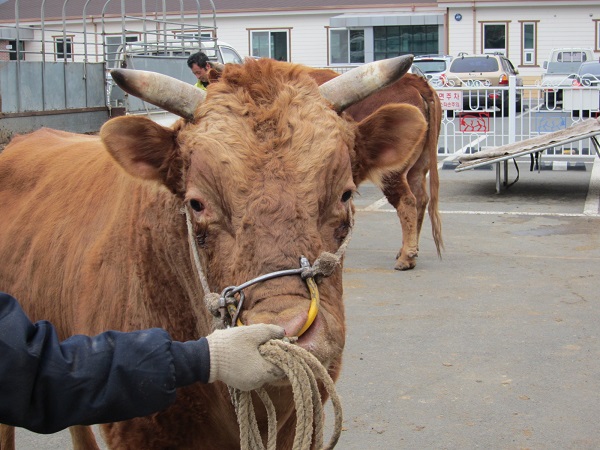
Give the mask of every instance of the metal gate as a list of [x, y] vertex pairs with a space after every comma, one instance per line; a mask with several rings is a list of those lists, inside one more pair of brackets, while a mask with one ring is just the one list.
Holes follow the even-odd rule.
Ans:
[[[554, 87], [540, 84], [518, 87], [512, 78], [507, 87], [456, 87], [434, 86], [445, 108], [437, 152], [441, 155], [458, 155], [466, 153], [472, 153], [491, 147], [498, 147], [567, 128], [591, 117], [597, 117], [600, 113], [600, 86], [562, 86], [565, 100], [560, 104], [548, 101], [547, 92]], [[500, 97], [509, 99], [508, 115], [502, 115], [505, 104], [500, 103], [497, 108], [485, 108], [478, 105], [464, 105], [462, 99], [472, 89], [507, 90], [509, 95]], [[557, 159], [593, 160], [596, 152], [590, 138], [546, 150], [545, 154]], [[521, 98], [521, 104], [518, 110], [515, 104], [515, 98]]]
[[[163, 55], [173, 56], [173, 46], [204, 47], [217, 46], [215, 6], [212, 0], [207, 0], [208, 7], [203, 11], [198, 0], [187, 0], [126, 2], [122, 0], [42, 0], [41, 3], [15, 0], [13, 9], [4, 7], [0, 35], [0, 142], [6, 142], [13, 134], [28, 132], [43, 126], [78, 132], [95, 132], [112, 115], [115, 104], [108, 101], [110, 83], [109, 70], [135, 46], [137, 54], [144, 53], [147, 60], [152, 59], [160, 66]], [[183, 55], [177, 62], [176, 70], [189, 76]]]

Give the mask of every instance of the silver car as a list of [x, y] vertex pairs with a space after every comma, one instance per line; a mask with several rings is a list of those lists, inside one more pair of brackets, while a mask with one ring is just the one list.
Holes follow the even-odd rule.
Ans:
[[414, 57], [413, 65], [418, 67], [433, 86], [442, 86], [444, 77], [449, 67], [453, 57], [448, 55], [423, 55]]

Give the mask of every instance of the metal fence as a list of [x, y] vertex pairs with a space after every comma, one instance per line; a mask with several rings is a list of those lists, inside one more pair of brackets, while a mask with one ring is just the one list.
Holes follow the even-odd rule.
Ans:
[[[135, 44], [136, 54], [142, 49], [148, 58], [160, 58], [164, 55], [172, 56], [171, 48], [196, 45], [197, 49], [216, 46], [216, 14], [213, 0], [205, 0], [213, 14], [201, 14], [200, 0], [165, 0], [161, 2], [142, 0], [141, 12], [129, 13], [125, 0], [88, 0], [81, 6], [68, 5], [68, 0], [43, 0], [38, 7], [32, 7], [31, 2], [15, 0], [14, 26], [3, 25], [0, 29], [0, 94], [2, 99], [0, 113], [8, 114], [64, 110], [83, 108], [110, 107], [107, 97], [108, 69], [118, 66], [120, 60], [126, 58], [131, 45]], [[39, 14], [39, 20], [21, 18]]]
[[[600, 86], [561, 86], [562, 101], [556, 101], [557, 86], [544, 85], [540, 84], [532, 86], [517, 86], [514, 77], [510, 78], [508, 86], [500, 87], [473, 86], [469, 87], [447, 87], [437, 86], [436, 90], [445, 110], [439, 141], [439, 155], [457, 155], [465, 153], [472, 153], [491, 147], [497, 147], [566, 128], [590, 117], [598, 117], [600, 113]], [[557, 146], [546, 151], [546, 155], [551, 155], [559, 159], [563, 158], [590, 159], [596, 154], [590, 138], [562, 146]], [[493, 106], [487, 106], [471, 100], [479, 97], [471, 95], [478, 90], [485, 97], [496, 96], [498, 102]]]
[[173, 58], [173, 47], [216, 48], [217, 37], [215, 8], [212, 0], [201, 0], [206, 8], [201, 11], [200, 0], [141, 0], [134, 5], [123, 0], [87, 0], [83, 2], [70, 2], [66, 0], [43, 0], [39, 2], [14, 0], [14, 9], [4, 6], [0, 36], [0, 143], [8, 142], [16, 133], [27, 133], [42, 127], [47, 127], [76, 132], [96, 132], [109, 117], [123, 112], [123, 107], [110, 102], [112, 84], [108, 71], [128, 58], [131, 48], [137, 54], [144, 53], [146, 60], [153, 60], [157, 71], [173, 69], [171, 76], [190, 75], [182, 55], [175, 64], [161, 64], [163, 57]]
[[[430, 80], [441, 101], [444, 111], [438, 145], [438, 153], [440, 157], [473, 153], [492, 147], [497, 147], [566, 128], [590, 117], [600, 117], [600, 82], [596, 77], [592, 77], [592, 83], [573, 85], [572, 81], [577, 78], [576, 74], [571, 74], [553, 84], [548, 83], [524, 86], [518, 86], [515, 77], [509, 77], [509, 85], [494, 87], [474, 84], [459, 87], [445, 86]], [[589, 138], [563, 146], [559, 146], [546, 150], [546, 154], [561, 159], [592, 159], [595, 154], [594, 146]], [[341, 73], [351, 70], [354, 66], [327, 67]], [[494, 98], [493, 104], [489, 105], [489, 98]], [[561, 89], [561, 96], [556, 96]]]

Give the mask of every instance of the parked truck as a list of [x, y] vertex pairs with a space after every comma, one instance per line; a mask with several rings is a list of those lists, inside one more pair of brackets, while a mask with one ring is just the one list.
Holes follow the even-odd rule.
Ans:
[[554, 109], [562, 105], [563, 101], [563, 87], [570, 86], [582, 62], [595, 60], [592, 48], [555, 48], [550, 53], [549, 59], [542, 64], [545, 71], [542, 75], [541, 84], [543, 88], [544, 102], [548, 109]]
[[[200, 50], [204, 52], [211, 62], [223, 64], [232, 63], [242, 64], [242, 58], [235, 48], [224, 42], [214, 39], [198, 39], [195, 35], [187, 39], [178, 39], [158, 41], [138, 41], [119, 46], [115, 54], [113, 67], [108, 68], [126, 68], [151, 71], [164, 74], [189, 83], [195, 83], [196, 79], [187, 65], [187, 58], [192, 54]], [[151, 112], [160, 108], [148, 104], [137, 98], [126, 95], [112, 80], [109, 71], [107, 71], [107, 93], [110, 107], [125, 107], [128, 113]]]

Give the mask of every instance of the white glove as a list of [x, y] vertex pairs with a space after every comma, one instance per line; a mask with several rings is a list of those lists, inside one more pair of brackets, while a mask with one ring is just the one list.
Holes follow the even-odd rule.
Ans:
[[282, 339], [285, 333], [284, 329], [278, 326], [269, 324], [257, 324], [215, 331], [207, 337], [210, 355], [210, 372], [209, 383], [219, 380], [232, 387], [244, 391], [248, 391], [260, 388], [263, 384], [270, 383], [283, 377], [284, 373], [276, 366], [264, 359], [258, 350], [259, 346], [272, 339]]

